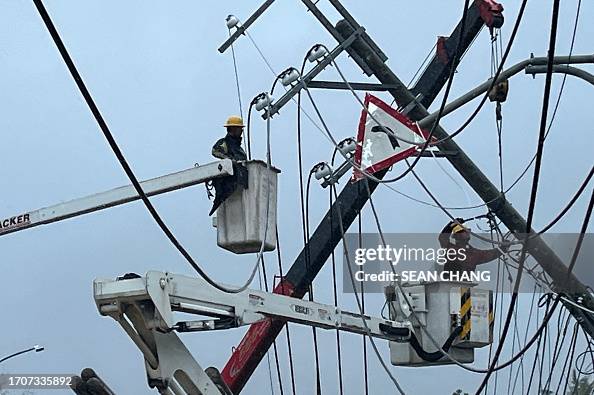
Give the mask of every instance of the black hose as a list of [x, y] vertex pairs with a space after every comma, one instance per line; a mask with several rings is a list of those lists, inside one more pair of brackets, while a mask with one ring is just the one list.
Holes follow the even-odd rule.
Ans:
[[[414, 332], [411, 332], [411, 337], [409, 341], [411, 346], [415, 351], [419, 357], [425, 361], [430, 362], [436, 362], [440, 360], [444, 355], [442, 351], [440, 350], [433, 352], [428, 352], [423, 349], [418, 340]], [[443, 351], [448, 352], [452, 344], [455, 339], [462, 331], [462, 327], [458, 326], [450, 335], [445, 342], [442, 347]]]

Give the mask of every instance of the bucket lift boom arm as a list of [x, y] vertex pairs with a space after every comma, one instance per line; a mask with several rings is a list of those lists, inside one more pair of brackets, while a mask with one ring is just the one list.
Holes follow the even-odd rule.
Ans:
[[[413, 328], [409, 321], [394, 321], [347, 312], [333, 306], [251, 289], [233, 294], [223, 292], [211, 286], [202, 279], [154, 271], [149, 271], [144, 278], [132, 273], [114, 280], [94, 280], [94, 296], [99, 312], [118, 321], [143, 354], [150, 386], [155, 387], [163, 394], [223, 394], [230, 393], [218, 374], [207, 374], [200, 366], [185, 347], [175, 332], [190, 332], [225, 329], [248, 325], [270, 318], [275, 318], [325, 329], [334, 329], [399, 342], [409, 342]], [[200, 320], [178, 321], [173, 317], [176, 311], [210, 318]]]
[[[127, 203], [141, 199], [132, 185], [128, 185], [47, 207], [5, 218], [0, 218], [0, 236], [41, 225], [55, 222]], [[140, 183], [143, 190], [147, 196], [153, 196], [205, 182], [217, 177], [233, 175], [233, 166], [230, 158], [214, 162], [147, 180]]]

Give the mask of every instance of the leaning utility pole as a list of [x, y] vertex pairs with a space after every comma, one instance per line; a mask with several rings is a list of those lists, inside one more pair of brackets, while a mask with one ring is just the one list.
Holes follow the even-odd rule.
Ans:
[[[360, 182], [347, 184], [313, 233], [307, 246], [300, 253], [287, 273], [273, 292], [299, 298], [305, 295], [308, 288], [343, 237], [339, 225], [342, 221], [344, 229], [348, 229], [369, 199], [367, 188]], [[420, 77], [414, 88], [424, 97], [423, 102], [429, 105], [434, 99], [447, 80], [447, 72], [450, 68], [459, 40], [461, 53], [466, 51], [486, 21], [501, 18], [500, 14], [489, 14], [483, 6], [484, 1], [474, 1], [468, 11], [466, 27], [461, 35], [461, 21], [448, 38], [444, 40], [442, 49], [434, 57]], [[233, 393], [238, 394], [242, 389], [286, 323], [284, 320], [268, 319], [252, 325], [233, 353], [222, 372], [222, 377]], [[345, 42], [344, 36], [330, 22], [311, 0], [302, 0], [311, 12], [339, 43]], [[353, 46], [349, 51], [349, 55], [356, 54], [353, 58], [367, 75], [378, 74], [374, 64], [375, 59], [366, 59], [367, 54], [358, 50]], [[338, 12], [358, 30], [361, 28], [343, 6], [337, 0], [329, 0]], [[357, 43], [363, 43], [370, 48], [376, 48], [381, 52], [372, 54], [379, 56], [381, 64], [387, 59], [368, 36], [364, 35]], [[368, 179], [370, 193], [374, 192], [378, 184]], [[383, 171], [374, 175], [381, 179], [387, 173]], [[387, 84], [382, 79], [378, 78], [382, 83]]]
[[[513, 207], [506, 198], [464, 152], [453, 139], [448, 139], [448, 133], [437, 124], [434, 133], [435, 137], [441, 140], [446, 140], [436, 146], [441, 150], [456, 153], [446, 157], [454, 167], [486, 204], [493, 213], [505, 224], [508, 229], [518, 235], [525, 234], [527, 225], [525, 220]], [[569, 273], [567, 267], [548, 245], [531, 229], [530, 234], [531, 239], [527, 244], [527, 250], [551, 278], [561, 291], [568, 289], [583, 298], [585, 306], [594, 308], [594, 301], [585, 287], [573, 274]], [[397, 88], [387, 90], [402, 108], [413, 104], [408, 116], [415, 121], [425, 118], [429, 113], [425, 107], [416, 101], [413, 95], [384, 62], [365, 43], [356, 41], [353, 46], [373, 70], [375, 75], [381, 83], [393, 85]], [[565, 306], [591, 337], [594, 337], [594, 320], [581, 310], [564, 301]], [[343, 36], [348, 34], [355, 28], [345, 21], [340, 21], [337, 28]]]

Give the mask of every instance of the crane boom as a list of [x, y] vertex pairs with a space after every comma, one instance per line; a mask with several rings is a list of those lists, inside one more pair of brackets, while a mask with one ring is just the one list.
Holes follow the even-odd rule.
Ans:
[[[106, 191], [17, 215], [0, 220], [0, 236], [45, 224], [56, 222], [81, 215], [128, 203], [141, 198], [131, 184]], [[141, 182], [141, 187], [147, 196], [152, 196], [192, 186], [222, 176], [233, 175], [233, 165], [231, 160], [225, 159], [147, 180]]]
[[[249, 288], [237, 293], [229, 293], [216, 289], [200, 277], [193, 278], [166, 272], [150, 271], [143, 277], [131, 272], [116, 279], [95, 279], [94, 284], [94, 298], [100, 314], [111, 317], [119, 323], [144, 356], [149, 387], [158, 389], [161, 394], [197, 395], [227, 395], [232, 393], [220, 377], [220, 373], [213, 368], [203, 369], [183, 343], [177, 333], [222, 330], [261, 322], [269, 317], [325, 329], [334, 329], [402, 343], [410, 342], [414, 335], [411, 322], [406, 320], [396, 321], [344, 311], [335, 306], [302, 300], [282, 295], [255, 290]], [[208, 319], [178, 321], [191, 314]], [[185, 313], [180, 317], [177, 313]]]

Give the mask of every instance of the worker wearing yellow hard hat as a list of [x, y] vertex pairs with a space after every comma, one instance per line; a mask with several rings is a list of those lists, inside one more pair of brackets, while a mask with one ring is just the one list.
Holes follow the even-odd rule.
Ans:
[[213, 180], [213, 185], [215, 188], [216, 194], [210, 214], [211, 216], [221, 203], [225, 200], [240, 186], [247, 187], [247, 171], [245, 167], [236, 163], [247, 160], [247, 156], [241, 145], [244, 126], [243, 119], [239, 116], [233, 115], [228, 117], [224, 125], [227, 131], [226, 136], [216, 141], [212, 148], [212, 154], [215, 158], [222, 159], [231, 159], [234, 163], [234, 175]]
[[212, 149], [212, 155], [217, 158], [221, 159], [246, 160], [247, 156], [241, 145], [242, 139], [242, 135], [244, 127], [243, 120], [240, 116], [232, 115], [227, 120], [224, 125], [227, 130], [227, 135], [216, 142]]
[[240, 116], [233, 115], [229, 117], [224, 125], [226, 127], [239, 127], [243, 128], [244, 127], [243, 120]]
[[454, 221], [450, 221], [443, 229], [438, 238], [441, 248], [448, 250], [453, 252], [447, 256], [447, 261], [443, 267], [443, 271], [458, 272], [467, 272], [474, 271], [478, 265], [490, 262], [498, 258], [510, 245], [501, 245], [497, 248], [489, 249], [485, 250], [476, 248], [470, 245], [471, 233], [468, 228], [463, 225], [465, 220], [457, 217]]

